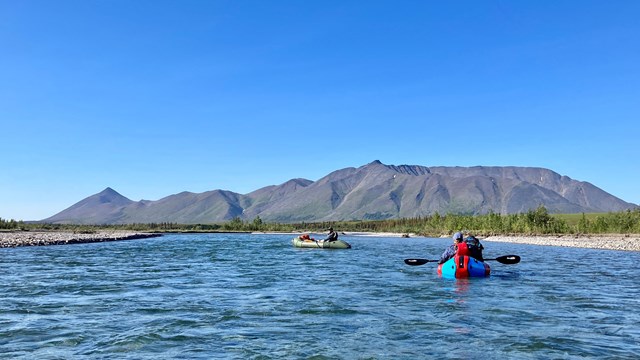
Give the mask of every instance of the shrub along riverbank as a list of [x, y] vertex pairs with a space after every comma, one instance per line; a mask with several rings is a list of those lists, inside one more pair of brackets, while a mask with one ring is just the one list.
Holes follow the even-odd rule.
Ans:
[[112, 225], [71, 225], [27, 223], [20, 221], [0, 219], [0, 229], [33, 231], [37, 230], [60, 231], [70, 231], [80, 233], [88, 233], [104, 230], [119, 230], [152, 232], [324, 232], [330, 225], [339, 231], [356, 232], [377, 232], [410, 233], [426, 236], [443, 236], [457, 230], [465, 230], [480, 236], [503, 235], [553, 235], [586, 234], [640, 234], [640, 209], [612, 213], [588, 214], [549, 214], [543, 206], [525, 213], [502, 215], [493, 213], [482, 215], [436, 214], [424, 217], [378, 220], [286, 223], [264, 222], [258, 217], [248, 222], [238, 218], [219, 224], [187, 224], [163, 223]]

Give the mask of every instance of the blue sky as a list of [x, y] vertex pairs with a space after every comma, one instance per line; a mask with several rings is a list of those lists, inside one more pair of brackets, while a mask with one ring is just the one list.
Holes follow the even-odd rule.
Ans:
[[316, 180], [337, 169], [361, 166], [375, 160], [394, 165], [455, 166], [518, 166], [547, 168], [580, 181], [587, 181], [628, 202], [639, 203], [640, 63], [640, 1], [258, 1], [0, 0], [0, 155], [0, 218], [32, 221], [46, 218], [109, 186], [132, 200], [154, 200], [183, 191], [202, 192], [219, 188], [243, 194], [298, 177]]

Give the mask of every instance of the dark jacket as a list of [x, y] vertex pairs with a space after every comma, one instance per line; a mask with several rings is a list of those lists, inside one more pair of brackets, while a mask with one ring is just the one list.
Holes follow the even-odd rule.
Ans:
[[468, 236], [465, 240], [466, 243], [470, 252], [470, 256], [480, 261], [483, 261], [483, 257], [482, 252], [484, 248], [482, 244], [480, 243], [478, 239], [473, 236]]
[[324, 240], [327, 241], [334, 241], [338, 240], [338, 234], [337, 232], [332, 230]]

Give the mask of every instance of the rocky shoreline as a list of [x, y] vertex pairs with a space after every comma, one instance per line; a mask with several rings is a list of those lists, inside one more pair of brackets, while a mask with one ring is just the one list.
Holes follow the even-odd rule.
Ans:
[[[0, 232], [0, 248], [27, 246], [59, 245], [141, 239], [163, 236], [158, 233], [144, 233], [120, 231], [100, 231], [92, 233], [55, 232], [35, 231]], [[640, 234], [608, 234], [604, 235], [576, 235], [554, 236], [524, 236], [520, 235], [506, 236], [491, 236], [480, 240], [484, 242], [497, 242], [551, 246], [587, 248], [626, 251], [640, 251]], [[398, 237], [416, 237], [416, 234], [385, 233], [357, 232], [351, 233], [347, 232], [342, 234], [351, 236]]]
[[640, 251], [640, 234], [608, 234], [606, 235], [577, 235], [555, 236], [491, 236], [480, 240], [484, 242], [500, 242], [549, 246], [573, 247], [612, 250], [629, 251]]
[[88, 243], [114, 241], [142, 239], [162, 236], [162, 234], [154, 233], [142, 233], [118, 231], [87, 233], [59, 232], [27, 232], [0, 232], [0, 248], [28, 246], [35, 246], [58, 245]]
[[[553, 246], [568, 247], [587, 248], [611, 250], [630, 251], [640, 251], [640, 234], [605, 234], [601, 235], [575, 235], [553, 236], [516, 235], [508, 236], [504, 235], [498, 236], [491, 236], [479, 239], [483, 242], [498, 242], [522, 244], [528, 244], [544, 246]], [[379, 236], [390, 237], [417, 237], [417, 234], [389, 233], [355, 232], [345, 232], [344, 235], [357, 236], [368, 236], [375, 237]]]

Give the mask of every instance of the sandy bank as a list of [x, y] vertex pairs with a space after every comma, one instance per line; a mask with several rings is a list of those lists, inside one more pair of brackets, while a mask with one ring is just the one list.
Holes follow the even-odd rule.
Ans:
[[56, 245], [101, 242], [111, 241], [130, 240], [148, 238], [161, 236], [161, 234], [149, 233], [141, 233], [118, 231], [113, 231], [109, 232], [99, 232], [87, 234], [68, 232], [0, 232], [0, 248], [26, 246], [33, 246]]

